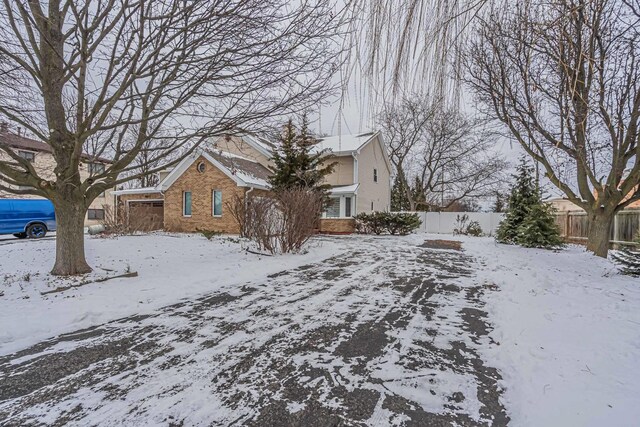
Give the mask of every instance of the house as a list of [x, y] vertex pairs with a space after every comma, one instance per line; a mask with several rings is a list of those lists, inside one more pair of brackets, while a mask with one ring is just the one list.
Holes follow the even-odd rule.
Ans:
[[[13, 133], [6, 122], [1, 122], [0, 127], [0, 144], [5, 144], [20, 156], [30, 161], [40, 176], [48, 180], [55, 179], [54, 170], [56, 163], [51, 148], [48, 144], [23, 136], [19, 129]], [[97, 224], [104, 219], [106, 208], [114, 206], [114, 198], [111, 191], [107, 190], [91, 203], [85, 218], [85, 226]], [[99, 158], [95, 158], [83, 153], [80, 168], [81, 179], [86, 179], [93, 173], [101, 173], [110, 160]], [[0, 190], [0, 198], [41, 198], [33, 195], [18, 195], [5, 191]], [[0, 161], [7, 161], [11, 158], [4, 151], [0, 150]]]
[[[160, 174], [160, 182], [156, 187], [122, 190], [116, 191], [119, 215], [124, 218], [144, 218], [151, 229], [163, 228], [168, 231], [186, 231], [191, 232], [201, 229], [212, 230], [234, 234], [239, 232], [239, 226], [230, 211], [230, 203], [234, 200], [243, 200], [248, 193], [255, 195], [268, 195], [270, 191], [269, 179], [275, 145], [268, 140], [251, 135], [221, 137], [208, 147], [203, 147], [184, 159], [174, 168]], [[325, 178], [330, 186], [330, 202], [320, 222], [320, 231], [331, 233], [349, 233], [355, 230], [354, 216], [359, 212], [386, 211], [390, 208], [391, 167], [380, 132], [322, 138], [316, 148], [331, 154], [326, 161], [337, 163], [333, 172]], [[148, 216], [154, 205], [157, 209], [153, 217]], [[163, 221], [157, 220], [161, 208]]]

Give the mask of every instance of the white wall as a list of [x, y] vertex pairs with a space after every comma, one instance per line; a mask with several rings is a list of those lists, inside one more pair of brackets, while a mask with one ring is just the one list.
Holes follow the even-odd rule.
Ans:
[[457, 216], [461, 217], [466, 214], [469, 218], [468, 222], [474, 221], [478, 221], [484, 233], [494, 235], [500, 222], [504, 217], [504, 213], [466, 212], [416, 212], [422, 221], [421, 227], [419, 231], [428, 233], [451, 234], [456, 226]]

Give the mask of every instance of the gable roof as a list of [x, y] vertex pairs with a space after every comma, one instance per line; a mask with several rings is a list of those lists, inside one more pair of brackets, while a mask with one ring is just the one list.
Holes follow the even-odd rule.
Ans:
[[390, 173], [393, 169], [388, 155], [386, 147], [382, 139], [381, 132], [377, 131], [358, 134], [327, 137], [320, 139], [317, 146], [319, 150], [327, 150], [336, 156], [357, 155], [365, 146], [374, 141], [378, 141], [380, 147], [383, 155], [384, 161]]
[[[37, 152], [50, 153], [54, 153], [50, 145], [43, 142], [22, 136], [14, 133], [4, 128], [0, 129], [0, 144], [5, 144], [13, 149]], [[92, 156], [86, 153], [82, 153], [81, 156], [83, 159], [105, 163], [111, 163], [111, 160]]]
[[321, 150], [326, 150], [330, 151], [335, 155], [351, 154], [351, 153], [356, 152], [363, 147], [377, 136], [380, 132], [369, 132], [365, 133], [348, 135], [342, 135], [320, 138], [317, 147]]
[[228, 152], [198, 149], [179, 163], [157, 187], [160, 191], [164, 191], [170, 187], [198, 158], [202, 156], [236, 183], [238, 186], [262, 189], [269, 189], [268, 177], [272, 174], [268, 169], [259, 163], [244, 157], [229, 153]]

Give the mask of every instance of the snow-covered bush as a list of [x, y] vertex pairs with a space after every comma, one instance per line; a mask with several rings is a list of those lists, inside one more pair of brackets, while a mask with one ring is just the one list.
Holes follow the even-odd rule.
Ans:
[[474, 220], [475, 221], [469, 221], [470, 217], [466, 214], [461, 215], [456, 215], [456, 222], [454, 226], [453, 235], [468, 235], [478, 237], [484, 234], [479, 222]]

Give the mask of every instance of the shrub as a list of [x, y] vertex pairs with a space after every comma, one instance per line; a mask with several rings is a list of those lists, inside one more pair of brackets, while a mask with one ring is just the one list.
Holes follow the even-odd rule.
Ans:
[[324, 201], [324, 194], [319, 191], [296, 188], [279, 190], [273, 197], [265, 197], [249, 195], [245, 199], [241, 197], [235, 197], [229, 204], [230, 212], [239, 225], [241, 237], [245, 237], [255, 243], [259, 250], [271, 253], [280, 253], [299, 252], [307, 241], [314, 235], [319, 223]]
[[475, 221], [469, 221], [470, 217], [466, 214], [461, 215], [463, 216], [457, 215], [455, 224], [453, 232], [454, 235], [468, 235], [476, 237], [482, 236], [484, 234], [479, 222], [474, 220]]
[[214, 237], [219, 236], [223, 233], [221, 231], [211, 230], [200, 229], [196, 229], [196, 231], [202, 234], [207, 240], [211, 240]]
[[479, 222], [477, 221], [471, 221], [466, 228], [466, 235], [468, 235], [476, 237], [482, 236], [484, 234]]
[[379, 235], [384, 233], [388, 233], [394, 235], [405, 235], [410, 233], [421, 226], [421, 221], [416, 214], [404, 213], [373, 212], [371, 213], [363, 213], [359, 214], [355, 217], [356, 221], [356, 231], [365, 234], [375, 234]]

